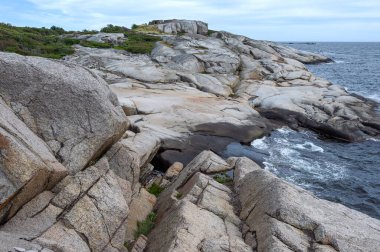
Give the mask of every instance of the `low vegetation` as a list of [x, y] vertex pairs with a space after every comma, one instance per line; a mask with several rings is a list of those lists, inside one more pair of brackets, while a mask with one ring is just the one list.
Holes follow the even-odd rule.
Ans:
[[124, 50], [128, 51], [132, 53], [146, 54], [150, 54], [154, 47], [156, 42], [161, 41], [161, 38], [157, 36], [152, 36], [147, 34], [131, 31], [133, 32], [126, 32], [125, 34], [127, 37], [127, 41], [125, 41], [123, 45], [116, 46], [113, 48], [117, 49]]
[[222, 173], [218, 174], [213, 177], [215, 181], [216, 180], [218, 182], [222, 184], [226, 184], [231, 182], [234, 180], [229, 176], [227, 176], [229, 175], [225, 173]]
[[148, 192], [156, 196], [156, 197], [160, 195], [159, 194], [165, 189], [159, 185], [155, 183], [154, 183], [149, 187]]
[[153, 25], [144, 24], [140, 25], [133, 24], [132, 26], [132, 30], [135, 32], [143, 33], [156, 34], [161, 34], [164, 33], [157, 29], [157, 27]]
[[54, 26], [53, 25], [50, 29], [46, 28], [17, 27], [16, 27], [9, 24], [0, 23], [0, 51], [13, 52], [23, 55], [38, 56], [49, 58], [59, 58], [74, 53], [74, 50], [71, 45], [66, 43], [60, 36], [66, 33], [64, 29]]
[[[156, 42], [161, 40], [161, 38], [157, 36], [153, 36], [145, 33], [150, 29], [148, 25], [144, 25], [140, 26], [134, 31], [122, 26], [107, 25], [101, 29], [101, 32], [111, 32], [124, 33], [128, 40], [121, 45], [114, 45], [110, 43], [97, 42], [77, 39], [65, 36], [65, 35], [74, 33], [66, 31], [62, 28], [55, 26], [48, 28], [17, 27], [9, 24], [0, 23], [0, 51], [13, 52], [23, 55], [30, 56], [41, 56], [41, 57], [58, 59], [74, 53], [73, 45], [79, 44], [82, 46], [94, 48], [111, 48], [128, 51], [132, 53], [150, 54], [154, 47]], [[77, 34], [93, 34], [98, 32], [96, 31], [83, 30], [82, 32], [74, 32]]]
[[177, 191], [176, 198], [179, 199], [182, 197], [182, 193], [178, 192]]
[[111, 25], [113, 24], [109, 24], [105, 27], [101, 28], [100, 32], [109, 33], [123, 33], [128, 31], [129, 29], [125, 27], [121, 26]]
[[147, 236], [149, 233], [154, 227], [155, 222], [157, 217], [156, 213], [152, 212], [146, 217], [147, 218], [143, 221], [138, 221], [137, 225], [137, 229], [134, 235], [136, 240], [140, 235], [144, 235]]

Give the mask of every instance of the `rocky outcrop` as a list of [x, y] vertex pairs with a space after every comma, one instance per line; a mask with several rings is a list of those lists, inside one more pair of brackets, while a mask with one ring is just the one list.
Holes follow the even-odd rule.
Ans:
[[0, 97], [0, 111], [1, 115], [0, 120], [0, 222], [2, 223], [14, 215], [19, 209], [19, 208], [45, 189], [50, 189], [64, 177], [67, 175], [67, 169], [63, 166], [55, 159], [48, 146], [25, 125], [12, 111]]
[[5, 101], [30, 129], [47, 143], [57, 158], [70, 172], [74, 173], [84, 168], [89, 162], [98, 158], [115, 142], [122, 136], [128, 125], [126, 118], [115, 96], [101, 78], [89, 70], [73, 64], [34, 57], [26, 57], [9, 53], [0, 53], [0, 93]]
[[171, 196], [172, 203], [169, 209], [164, 212], [155, 228], [148, 236], [148, 242], [147, 251], [252, 251], [246, 243], [242, 240], [239, 228], [241, 222], [234, 212], [233, 201], [233, 193], [229, 188], [218, 183], [208, 176], [198, 172], [191, 177], [188, 181], [177, 189], [177, 194]]
[[[54, 251], [121, 251], [124, 247], [125, 235], [127, 226], [126, 222], [132, 197], [132, 193], [130, 183], [117, 177], [109, 168], [107, 159], [103, 158], [94, 165], [72, 176], [68, 176], [50, 191], [44, 191], [23, 207], [13, 218], [0, 228], [0, 232], [5, 232], [14, 239], [20, 239], [27, 240], [44, 248], [48, 248]], [[11, 249], [12, 243], [5, 243], [2, 248], [7, 251]]]
[[173, 34], [182, 33], [198, 34], [207, 35], [208, 31], [208, 24], [200, 21], [188, 20], [180, 20], [174, 19], [172, 20], [156, 20], [149, 22], [149, 25], [153, 25], [157, 27], [157, 29], [165, 33]]
[[[331, 61], [326, 57], [293, 49], [283, 45], [267, 41], [260, 41], [224, 32], [214, 32], [210, 37], [199, 34], [190, 34], [179, 36], [162, 35], [163, 42], [158, 42], [150, 55], [134, 55], [114, 50], [77, 47], [76, 55], [69, 57], [68, 61], [73, 61], [91, 68], [104, 77], [118, 97], [128, 115], [134, 115], [135, 126], [141, 129], [148, 127], [158, 133], [165, 149], [170, 149], [178, 161], [188, 163], [198, 152], [186, 140], [170, 142], [166, 140], [186, 139], [190, 135], [198, 134], [200, 127], [202, 136], [230, 137], [236, 141], [241, 141], [233, 132], [247, 132], [247, 126], [251, 131], [256, 131], [248, 141], [270, 131], [272, 125], [265, 118], [286, 124], [293, 128], [302, 127], [309, 128], [327, 136], [347, 141], [355, 141], [379, 135], [379, 116], [373, 112], [375, 104], [363, 98], [351, 94], [339, 87], [310, 73], [302, 63], [317, 63]], [[202, 140], [196, 145], [213, 142], [217, 144], [208, 147], [218, 152], [218, 146], [225, 145], [225, 139], [220, 138], [216, 140]], [[219, 129], [225, 121], [228, 126], [216, 131], [210, 125], [216, 121]], [[173, 152], [179, 145], [182, 153], [193, 153], [180, 155]], [[169, 165], [176, 160], [169, 160]], [[177, 107], [186, 109], [171, 109]], [[230, 132], [228, 136], [224, 132]], [[169, 124], [175, 121], [174, 125]]]
[[[151, 23], [166, 32], [178, 35], [161, 34], [163, 41], [157, 43], [151, 55], [138, 55], [119, 50], [76, 47], [76, 53], [60, 61], [0, 53], [0, 216], [0, 251], [20, 251], [33, 249], [39, 251], [125, 251], [128, 246], [134, 251], [269, 251], [375, 251], [380, 246], [379, 221], [337, 204], [319, 199], [303, 190], [282, 181], [260, 167], [248, 158], [230, 158], [226, 160], [217, 155], [231, 142], [246, 144], [268, 133], [274, 128], [285, 123], [294, 128], [306, 127], [336, 138], [352, 141], [379, 135], [379, 117], [373, 112], [374, 104], [308, 72], [303, 63], [328, 62], [326, 57], [296, 50], [272, 42], [255, 40], [225, 32], [214, 32], [208, 37], [207, 24], [196, 21], [170, 20]], [[119, 35], [96, 34], [81, 39], [99, 42], [119, 43]], [[136, 231], [148, 217], [156, 216], [156, 222], [152, 231], [146, 236]], [[166, 188], [157, 198], [150, 193], [153, 182]]]
[[339, 204], [317, 198], [309, 192], [283, 181], [266, 171], [259, 168], [251, 161], [239, 160], [235, 167], [235, 172], [240, 174], [234, 181], [242, 208], [240, 217], [245, 223], [243, 234], [247, 242], [255, 238], [254, 243], [258, 251], [377, 251], [380, 246], [380, 221]]
[[88, 41], [102, 43], [110, 43], [114, 45], [119, 45], [126, 41], [127, 39], [124, 34], [125, 33], [105, 33], [99, 32], [101, 33], [89, 34], [73, 34], [65, 35], [64, 37]]

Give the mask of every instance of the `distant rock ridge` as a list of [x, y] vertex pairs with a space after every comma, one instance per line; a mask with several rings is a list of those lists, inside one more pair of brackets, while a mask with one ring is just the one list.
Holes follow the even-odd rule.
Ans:
[[149, 25], [155, 25], [158, 29], [159, 30], [165, 33], [172, 34], [183, 33], [196, 34], [207, 35], [208, 33], [208, 24], [204, 22], [200, 21], [188, 20], [181, 20], [173, 19], [171, 20], [154, 20], [150, 22], [149, 21]]
[[[166, 34], [153, 34], [162, 38], [150, 55], [134, 54], [121, 50], [75, 46], [76, 53], [60, 61], [0, 52], [0, 251], [84, 252], [201, 251], [316, 251], [320, 252], [349, 251], [377, 251], [380, 246], [380, 221], [338, 204], [319, 199], [306, 191], [282, 181], [246, 157], [231, 157], [226, 160], [218, 155], [232, 142], [248, 144], [253, 140], [269, 134], [273, 129], [286, 125], [295, 129], [304, 127], [334, 138], [351, 142], [380, 136], [380, 117], [373, 111], [376, 104], [310, 73], [303, 63], [317, 63], [330, 61], [326, 56], [301, 51], [268, 41], [260, 41], [226, 32], [209, 33], [207, 24], [201, 21], [181, 20], [158, 20], [150, 22]], [[122, 43], [128, 39], [122, 34], [99, 33], [75, 38], [99, 42]]]

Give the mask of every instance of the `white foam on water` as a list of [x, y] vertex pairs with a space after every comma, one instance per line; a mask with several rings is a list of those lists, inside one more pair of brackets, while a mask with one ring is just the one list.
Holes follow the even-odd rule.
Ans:
[[277, 130], [277, 131], [283, 134], [288, 134], [292, 132], [295, 132], [289, 128], [285, 127], [282, 128], [278, 129]]
[[252, 146], [255, 148], [262, 150], [264, 150], [268, 149], [268, 145], [264, 142], [266, 139], [265, 135], [263, 138], [257, 139], [252, 142], [251, 145]]
[[302, 144], [297, 144], [296, 143], [295, 148], [303, 150], [307, 150], [313, 152], [318, 152], [323, 153], [324, 151], [325, 150], [321, 147], [316, 145], [311, 142], [307, 142], [309, 141], [306, 142]]
[[[269, 152], [269, 156], [265, 157], [265, 161], [263, 162], [265, 169], [270, 171], [284, 178], [289, 182], [300, 185], [305, 188], [308, 188], [314, 186], [312, 184], [308, 185], [307, 179], [312, 177], [322, 181], [335, 180], [343, 178], [345, 173], [345, 168], [338, 164], [330, 163], [319, 156], [320, 155], [324, 155], [324, 149], [311, 141], [308, 141], [301, 138], [312, 139], [316, 136], [309, 132], [296, 132], [288, 128], [282, 128], [277, 130], [278, 133], [274, 134], [270, 137], [266, 137], [253, 141], [251, 145], [258, 149], [264, 149]], [[307, 153], [316, 153], [316, 160], [304, 155]], [[293, 134], [300, 134], [304, 137], [298, 136]]]
[[370, 95], [365, 96], [370, 99], [380, 103], [380, 94], [372, 94]]
[[369, 141], [380, 142], [380, 139], [371, 138], [368, 139]]

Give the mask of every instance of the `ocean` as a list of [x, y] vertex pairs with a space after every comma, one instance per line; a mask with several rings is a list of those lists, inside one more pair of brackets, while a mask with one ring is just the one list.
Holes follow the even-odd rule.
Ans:
[[[285, 180], [312, 192], [321, 198], [340, 203], [369, 215], [380, 220], [380, 141], [374, 139], [356, 143], [343, 143], [332, 140], [320, 139], [316, 133], [306, 130], [299, 132], [286, 128], [282, 128], [273, 132], [270, 136], [253, 141], [250, 147], [244, 147], [238, 144], [230, 144], [225, 151], [225, 155], [242, 155], [250, 156], [259, 161], [264, 167]], [[350, 92], [358, 94], [380, 102], [380, 43], [294, 43], [286, 45], [303, 50], [322, 54], [334, 59], [334, 63], [311, 65], [306, 66], [311, 72], [332, 82], [343, 86]]]

